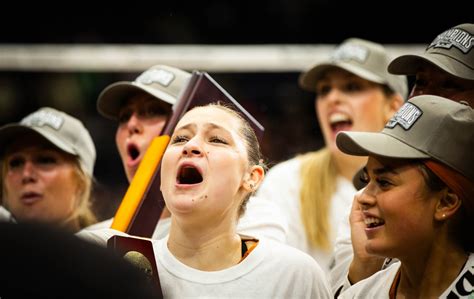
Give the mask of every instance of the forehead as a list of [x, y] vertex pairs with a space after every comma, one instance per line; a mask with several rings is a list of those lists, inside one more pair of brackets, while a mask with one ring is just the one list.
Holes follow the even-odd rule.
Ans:
[[194, 124], [200, 126], [208, 123], [212, 123], [224, 128], [230, 131], [239, 132], [241, 128], [241, 120], [236, 116], [220, 108], [211, 106], [204, 107], [198, 107], [193, 109], [189, 111], [182, 117], [177, 126], [177, 128], [190, 124]]
[[322, 81], [337, 80], [357, 80], [369, 82], [371, 82], [358, 76], [352, 73], [338, 67], [331, 67], [323, 73], [316, 83], [316, 84]]

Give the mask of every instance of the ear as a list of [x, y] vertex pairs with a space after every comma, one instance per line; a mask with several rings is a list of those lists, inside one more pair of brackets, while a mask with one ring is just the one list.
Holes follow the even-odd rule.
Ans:
[[436, 209], [435, 211], [434, 218], [439, 221], [444, 221], [452, 217], [457, 211], [461, 207], [462, 202], [458, 195], [451, 191], [450, 189], [446, 188], [443, 192], [442, 196], [438, 201], [436, 205]]
[[263, 180], [264, 176], [264, 171], [263, 167], [258, 165], [255, 165], [251, 167], [249, 172], [247, 173], [243, 186], [245, 190], [252, 193], [255, 192]]
[[384, 112], [385, 122], [389, 122], [388, 121], [399, 109], [404, 103], [404, 100], [400, 94], [396, 93], [392, 94], [394, 95], [391, 95], [386, 106], [385, 107]]

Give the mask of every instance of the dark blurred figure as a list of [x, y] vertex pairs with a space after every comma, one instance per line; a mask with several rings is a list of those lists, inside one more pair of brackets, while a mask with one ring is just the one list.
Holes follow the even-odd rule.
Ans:
[[0, 223], [0, 254], [3, 258], [0, 279], [0, 298], [4, 299], [15, 298], [159, 298], [160, 296], [149, 283], [144, 273], [131, 264], [107, 250], [81, 240], [70, 234], [43, 225]]

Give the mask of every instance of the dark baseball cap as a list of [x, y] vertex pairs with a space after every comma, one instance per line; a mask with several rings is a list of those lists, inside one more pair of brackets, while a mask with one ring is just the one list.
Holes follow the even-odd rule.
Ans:
[[474, 24], [468, 23], [458, 25], [443, 32], [436, 37], [428, 46], [423, 54], [415, 55], [403, 55], [393, 60], [388, 67], [388, 71], [394, 74], [415, 75], [420, 66], [424, 63], [429, 63], [440, 68], [453, 76], [469, 80], [474, 80]]
[[369, 132], [341, 132], [337, 135], [336, 144], [341, 151], [350, 155], [363, 156], [373, 155], [377, 156], [400, 159], [433, 159], [450, 167], [463, 175], [470, 180], [474, 182], [474, 157], [472, 153], [474, 146], [474, 109], [463, 103], [458, 103], [442, 97], [430, 95], [423, 95], [412, 98], [400, 108], [397, 112], [388, 122], [383, 130], [379, 133]]

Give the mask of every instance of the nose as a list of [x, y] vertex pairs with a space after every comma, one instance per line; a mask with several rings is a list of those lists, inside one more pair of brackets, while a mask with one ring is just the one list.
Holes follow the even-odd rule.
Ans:
[[360, 206], [362, 210], [366, 210], [370, 207], [374, 206], [376, 202], [375, 197], [371, 189], [370, 182], [366, 187], [360, 190], [356, 193], [355, 198], [357, 202]]
[[136, 112], [134, 112], [131, 116], [127, 123], [127, 129], [130, 136], [134, 134], [141, 134], [143, 131], [143, 125]]
[[336, 87], [333, 87], [325, 96], [326, 101], [333, 104], [341, 102], [342, 98], [342, 94], [340, 90]]
[[37, 178], [36, 175], [36, 171], [33, 163], [31, 162], [33, 161], [26, 160], [23, 166], [21, 180], [22, 184], [26, 184], [31, 182], [35, 182]]
[[200, 143], [197, 139], [198, 138], [193, 138], [186, 142], [186, 143], [183, 148], [182, 153], [185, 156], [201, 156], [203, 151], [202, 151]]

